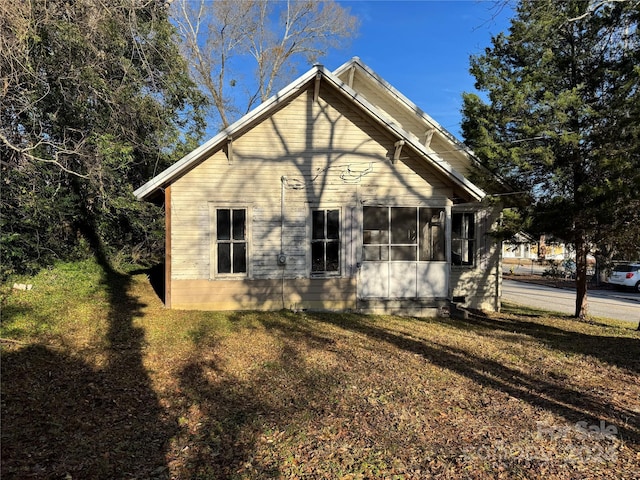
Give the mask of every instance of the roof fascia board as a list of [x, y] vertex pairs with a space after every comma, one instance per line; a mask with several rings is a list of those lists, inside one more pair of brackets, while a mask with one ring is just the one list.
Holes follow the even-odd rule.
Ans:
[[455, 145], [457, 150], [466, 155], [478, 166], [488, 171], [482, 164], [471, 149], [447, 130], [394, 87], [381, 77], [367, 65], [363, 63], [359, 57], [354, 57], [346, 62], [334, 71], [334, 75], [339, 76], [354, 65], [356, 65], [360, 68], [381, 87], [386, 90], [424, 121], [431, 127], [435, 129], [437, 132]]
[[390, 121], [373, 105], [362, 96], [333, 74], [325, 71], [326, 79], [330, 82], [340, 91], [341, 91], [368, 112], [375, 119], [400, 139], [404, 140], [415, 150], [425, 158], [442, 173], [451, 178], [476, 199], [480, 200], [486, 196], [486, 193], [468, 180], [458, 172], [447, 162], [438, 155], [424, 146], [411, 134], [405, 131], [395, 123]]
[[322, 66], [315, 66], [294, 81], [225, 129], [221, 131], [209, 140], [186, 155], [178, 161], [137, 189], [132, 193], [139, 199], [144, 199], [156, 190], [165, 186], [175, 178], [211, 152], [219, 148], [228, 137], [232, 136], [249, 125], [271, 108], [285, 101], [295, 94], [308, 82], [315, 79], [317, 72], [328, 73]]
[[456, 150], [464, 154], [478, 167], [484, 171], [492, 174], [498, 182], [501, 185], [508, 191], [514, 191], [514, 188], [507, 183], [503, 178], [490, 171], [477, 157], [471, 148], [459, 140], [452, 134], [410, 100], [394, 87], [381, 77], [358, 57], [356, 56], [339, 67], [333, 72], [336, 76], [340, 75], [355, 65], [360, 68], [382, 87], [386, 89], [418, 116], [438, 131], [443, 136], [450, 141], [456, 146]]
[[354, 57], [353, 59], [345, 63], [334, 72], [336, 76], [342, 73], [354, 64], [359, 67], [382, 88], [385, 89], [410, 110], [449, 140], [462, 148], [467, 152], [470, 150], [452, 134], [443, 127], [436, 121], [419, 107], [405, 96], [368, 66], [358, 57]]

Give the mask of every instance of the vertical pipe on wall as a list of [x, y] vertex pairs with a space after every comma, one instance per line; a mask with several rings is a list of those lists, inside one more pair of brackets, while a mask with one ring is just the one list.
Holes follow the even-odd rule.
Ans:
[[[281, 213], [280, 250], [279, 258], [284, 255], [284, 240], [285, 218], [285, 187], [287, 180], [287, 176], [281, 176]], [[278, 261], [278, 262], [282, 269], [281, 293], [282, 305], [282, 309], [286, 309], [285, 292], [285, 277], [286, 263]]]
[[281, 179], [281, 224], [280, 241], [280, 254], [284, 254], [284, 240], [285, 218], [285, 187], [287, 180], [287, 176], [282, 176]]

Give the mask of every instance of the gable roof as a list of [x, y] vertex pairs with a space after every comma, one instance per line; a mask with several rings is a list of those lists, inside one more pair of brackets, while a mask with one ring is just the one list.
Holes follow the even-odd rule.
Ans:
[[[448, 145], [448, 150], [444, 153], [449, 163], [456, 161], [452, 166], [465, 175], [472, 166], [483, 168], [471, 150], [415, 104], [361, 61], [358, 57], [354, 57], [332, 73], [355, 90], [361, 93], [366, 89], [375, 93], [368, 96], [368, 100], [381, 110], [406, 131], [415, 136], [418, 141], [428, 147], [432, 137]], [[434, 153], [438, 152], [438, 148], [430, 148]]]
[[340, 79], [338, 75], [355, 66], [371, 74], [371, 78], [375, 79], [382, 88], [386, 89], [397, 99], [435, 128], [455, 146], [462, 145], [450, 134], [366, 66], [356, 57], [348, 62], [332, 73], [321, 65], [317, 65], [250, 112], [153, 178], [133, 192], [138, 199], [149, 199], [223, 146], [230, 138], [242, 132], [261, 119], [269, 115], [312, 83], [317, 81], [329, 83], [372, 119], [398, 139], [403, 141], [408, 145], [429, 165], [448, 178], [472, 198], [479, 201], [486, 196], [485, 192], [471, 182], [428, 146], [423, 145], [414, 133], [408, 131], [387, 112], [371, 103], [367, 98]]

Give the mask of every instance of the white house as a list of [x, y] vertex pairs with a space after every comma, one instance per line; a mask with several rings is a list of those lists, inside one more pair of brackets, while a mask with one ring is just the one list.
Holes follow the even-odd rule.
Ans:
[[166, 217], [166, 307], [181, 309], [224, 310], [251, 309], [306, 309], [435, 315], [454, 301], [470, 308], [497, 310], [500, 306], [500, 245], [489, 235], [500, 210], [483, 200], [488, 194], [467, 178], [478, 163], [471, 152], [453, 136], [355, 57], [333, 72], [317, 65], [251, 112], [136, 190], [136, 197], [164, 204]]

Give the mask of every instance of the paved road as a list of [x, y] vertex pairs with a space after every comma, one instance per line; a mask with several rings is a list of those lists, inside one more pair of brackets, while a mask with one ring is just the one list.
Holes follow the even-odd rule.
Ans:
[[[551, 311], [573, 314], [575, 310], [575, 292], [570, 290], [547, 287], [528, 283], [510, 280], [503, 280], [503, 289], [502, 300], [508, 302]], [[640, 294], [629, 292], [621, 292], [610, 290], [595, 290], [588, 292], [589, 313], [594, 316], [636, 322], [640, 321]]]

